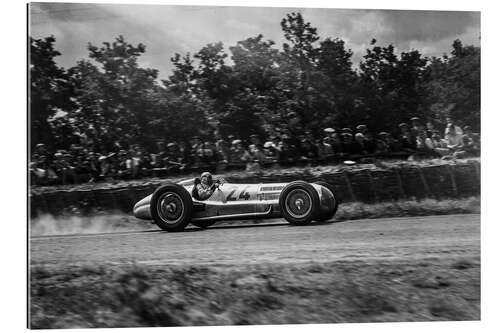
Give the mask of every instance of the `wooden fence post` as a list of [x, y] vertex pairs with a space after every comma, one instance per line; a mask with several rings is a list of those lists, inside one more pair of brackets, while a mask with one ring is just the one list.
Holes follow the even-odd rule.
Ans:
[[346, 183], [348, 190], [350, 194], [351, 198], [352, 201], [356, 201], [356, 197], [353, 190], [352, 185], [346, 171], [343, 171], [342, 174]]
[[473, 163], [475, 171], [476, 177], [479, 184], [481, 182], [480, 165], [479, 163]]
[[425, 177], [425, 175], [422, 170], [420, 166], [417, 166], [418, 171], [419, 175], [424, 187], [426, 193], [426, 197], [430, 197], [431, 195], [429, 187], [427, 181]]
[[379, 197], [377, 191], [376, 192], [375, 182], [372, 173], [372, 171], [368, 169], [367, 171], [370, 182], [371, 190], [372, 191], [375, 198], [376, 203], [377, 202], [379, 201]]
[[453, 192], [456, 198], [458, 195], [458, 190], [454, 174], [454, 165], [447, 165], [447, 169], [449, 173], [450, 177], [450, 178], [452, 185]]
[[403, 186], [401, 177], [397, 168], [392, 168], [393, 171], [396, 177], [397, 183], [398, 183], [398, 187], [400, 194], [401, 198], [406, 198], [406, 194]]

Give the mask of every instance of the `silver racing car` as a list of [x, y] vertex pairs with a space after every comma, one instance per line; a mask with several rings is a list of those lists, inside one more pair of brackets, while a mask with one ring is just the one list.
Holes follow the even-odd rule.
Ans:
[[283, 217], [292, 225], [305, 225], [313, 221], [323, 221], [331, 219], [337, 211], [338, 203], [333, 187], [329, 184], [324, 182], [310, 183], [302, 181], [296, 181], [289, 183], [250, 184], [235, 184], [222, 182], [208, 199], [202, 200], [198, 197], [196, 184], [200, 178], [195, 178], [177, 183], [167, 183], [156, 189], [154, 193], [137, 202], [133, 210], [134, 215], [141, 219], [152, 220], [162, 229], [168, 231], [182, 231], [190, 223], [201, 228], [205, 228], [220, 220], [237, 219], [258, 219]]

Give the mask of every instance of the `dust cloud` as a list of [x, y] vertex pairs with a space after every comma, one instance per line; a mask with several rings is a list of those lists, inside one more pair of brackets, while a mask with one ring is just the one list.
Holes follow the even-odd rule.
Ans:
[[131, 231], [154, 230], [155, 226], [148, 221], [139, 220], [129, 215], [117, 213], [118, 214], [105, 214], [86, 216], [55, 216], [48, 214], [44, 214], [30, 220], [30, 236], [46, 236], [59, 235], [82, 234], [109, 233]]

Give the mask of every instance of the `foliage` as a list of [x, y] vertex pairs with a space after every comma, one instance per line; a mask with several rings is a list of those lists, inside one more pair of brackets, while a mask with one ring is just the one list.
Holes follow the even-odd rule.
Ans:
[[31, 140], [32, 149], [36, 143], [44, 142], [53, 145], [56, 139], [50, 127], [49, 120], [56, 115], [58, 111], [72, 108], [72, 103], [70, 97], [72, 93], [71, 87], [68, 83], [67, 73], [60, 67], [56, 63], [54, 58], [61, 54], [54, 48], [55, 38], [52, 36], [41, 39], [30, 38], [30, 96]]
[[426, 69], [426, 77], [423, 83], [425, 100], [424, 106], [426, 107], [429, 114], [436, 114], [442, 122], [449, 116], [458, 120], [459, 123], [471, 125], [475, 130], [479, 130], [480, 122], [480, 48], [472, 46], [463, 46], [459, 40], [455, 40], [453, 44], [453, 50], [450, 57], [446, 56], [442, 58], [433, 58], [430, 65]]
[[428, 59], [415, 49], [397, 54], [393, 45], [379, 46], [374, 39], [356, 70], [352, 62], [352, 53], [341, 38], [322, 39], [315, 28], [298, 13], [290, 13], [280, 22], [286, 42], [280, 48], [261, 34], [240, 41], [226, 49], [221, 42], [208, 44], [193, 54], [176, 54], [170, 59], [174, 68], [167, 80], [159, 81], [158, 70], [140, 67], [138, 59], [146, 52], [145, 44], [131, 45], [121, 36], [101, 46], [88, 45], [89, 56], [67, 70], [57, 66], [54, 58], [61, 54], [54, 48], [55, 38], [31, 39], [31, 122], [32, 144], [43, 142], [61, 149], [75, 142], [84, 142], [102, 153], [135, 143], [152, 148], [157, 140], [186, 140], [197, 134], [211, 140], [214, 132], [246, 139], [250, 134], [272, 135], [277, 127], [297, 136], [308, 130], [318, 137], [324, 127], [353, 127], [362, 123], [367, 124], [370, 130], [395, 130], [398, 124], [414, 116], [442, 121], [449, 115], [461, 124], [468, 124], [478, 130], [480, 118], [480, 47], [464, 46], [457, 40], [450, 55]]

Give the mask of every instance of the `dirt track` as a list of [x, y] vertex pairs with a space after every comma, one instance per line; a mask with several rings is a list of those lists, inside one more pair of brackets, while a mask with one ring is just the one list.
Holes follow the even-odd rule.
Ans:
[[212, 227], [206, 230], [191, 228], [182, 233], [169, 233], [157, 231], [104, 234], [39, 237], [31, 238], [31, 265], [67, 266], [71, 264], [136, 263], [149, 265], [174, 264], [214, 264], [218, 265], [270, 263], [346, 261], [359, 260], [363, 261], [400, 259], [405, 260], [431, 258], [454, 258], [480, 255], [480, 215], [448, 215], [440, 216], [361, 220], [297, 227], [293, 227], [285, 223], [283, 219], [271, 220], [268, 224]]

